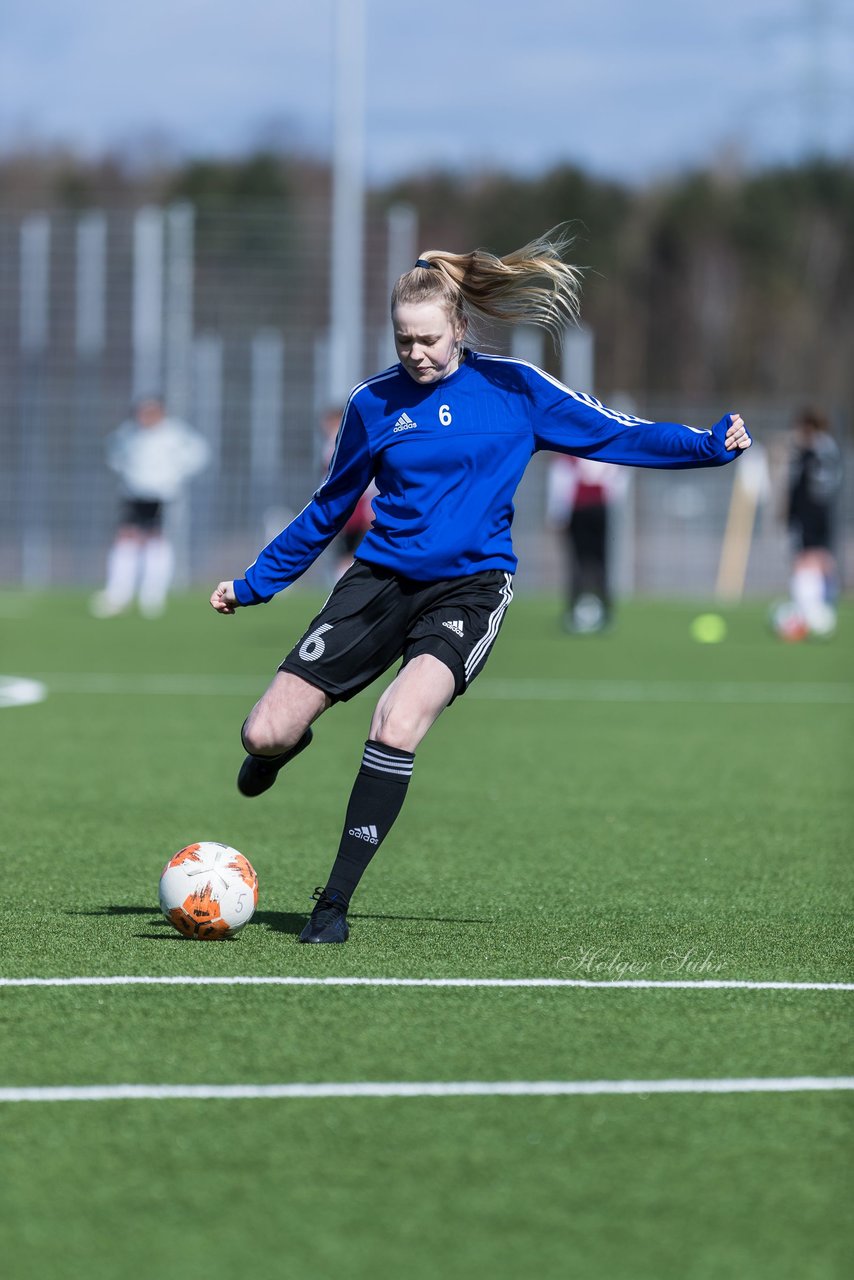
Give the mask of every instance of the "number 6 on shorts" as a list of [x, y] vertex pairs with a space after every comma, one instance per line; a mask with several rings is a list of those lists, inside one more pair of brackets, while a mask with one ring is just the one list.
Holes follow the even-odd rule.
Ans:
[[321, 657], [325, 650], [326, 645], [322, 637], [324, 633], [332, 629], [332, 624], [327, 623], [319, 626], [305, 639], [299, 650], [299, 657], [305, 661], [314, 661]]

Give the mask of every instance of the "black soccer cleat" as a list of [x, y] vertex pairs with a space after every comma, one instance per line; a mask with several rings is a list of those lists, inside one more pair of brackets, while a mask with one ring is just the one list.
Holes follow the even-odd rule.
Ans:
[[346, 913], [349, 903], [338, 891], [317, 887], [312, 896], [317, 901], [310, 918], [300, 934], [298, 939], [300, 943], [345, 943], [349, 936], [349, 928], [346, 918]]
[[289, 750], [279, 755], [266, 757], [249, 754], [245, 758], [238, 775], [237, 784], [238, 789], [244, 796], [255, 797], [267, 791], [275, 782], [281, 768], [311, 744], [313, 732], [309, 726], [301, 739]]

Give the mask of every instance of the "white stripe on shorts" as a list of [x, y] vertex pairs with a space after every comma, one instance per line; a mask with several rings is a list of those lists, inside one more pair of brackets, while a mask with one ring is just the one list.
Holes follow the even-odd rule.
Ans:
[[501, 591], [501, 602], [490, 616], [485, 634], [476, 644], [469, 655], [465, 665], [465, 676], [466, 686], [470, 682], [477, 667], [484, 661], [497, 635], [504, 614], [513, 597], [512, 584], [512, 577], [509, 573], [505, 573], [505, 584]]

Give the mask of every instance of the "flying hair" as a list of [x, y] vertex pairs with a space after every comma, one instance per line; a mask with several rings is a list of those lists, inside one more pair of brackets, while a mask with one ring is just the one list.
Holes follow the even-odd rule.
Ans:
[[544, 327], [559, 345], [566, 325], [578, 321], [581, 269], [562, 260], [573, 238], [565, 223], [559, 225], [517, 250], [500, 257], [479, 248], [463, 255], [440, 250], [429, 250], [420, 255], [419, 262], [427, 262], [430, 266], [415, 266], [396, 281], [391, 298], [392, 312], [398, 304], [438, 301], [445, 305], [451, 315], [470, 321], [480, 316], [516, 324], [527, 323]]

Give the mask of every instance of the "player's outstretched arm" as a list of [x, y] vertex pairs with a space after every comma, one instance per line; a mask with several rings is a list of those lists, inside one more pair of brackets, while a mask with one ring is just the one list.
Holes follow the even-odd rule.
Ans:
[[235, 594], [233, 581], [221, 581], [214, 590], [210, 598], [210, 604], [217, 612], [226, 615], [234, 614], [239, 603]]
[[709, 429], [703, 430], [676, 422], [655, 422], [609, 408], [588, 394], [575, 392], [534, 369], [529, 380], [529, 389], [533, 394], [535, 446], [539, 449], [548, 449], [603, 461], [633, 466], [675, 469], [726, 465], [750, 446], [751, 438], [739, 413], [727, 413]]

